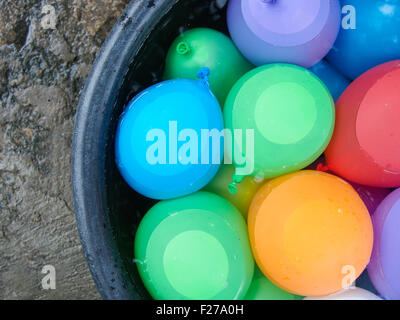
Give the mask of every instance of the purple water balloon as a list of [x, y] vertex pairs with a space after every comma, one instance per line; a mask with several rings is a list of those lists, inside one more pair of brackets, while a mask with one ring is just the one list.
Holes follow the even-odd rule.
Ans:
[[350, 183], [357, 192], [365, 204], [367, 208], [371, 215], [375, 212], [377, 208], [387, 196], [391, 193], [391, 189], [384, 188], [380, 188], [365, 186], [350, 182]]
[[372, 282], [377, 290], [383, 298], [391, 300], [400, 300], [400, 209], [400, 188], [393, 192], [379, 205], [372, 218], [374, 229], [374, 244], [373, 251], [370, 263], [368, 267], [368, 272]]
[[339, 0], [230, 0], [227, 14], [229, 31], [234, 42], [245, 57], [254, 64], [259, 66], [265, 64], [279, 62], [296, 64], [308, 68], [319, 62], [331, 49], [339, 31], [341, 13]]

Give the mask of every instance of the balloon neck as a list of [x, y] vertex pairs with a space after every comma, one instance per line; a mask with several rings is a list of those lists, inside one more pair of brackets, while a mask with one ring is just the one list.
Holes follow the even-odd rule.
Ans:
[[232, 183], [229, 184], [228, 187], [229, 192], [233, 195], [236, 194], [237, 190], [237, 184], [241, 183], [244, 180], [245, 176], [241, 176], [236, 174], [234, 174], [232, 179]]
[[231, 194], [233, 195], [237, 193], [237, 187], [236, 183], [231, 183], [229, 184], [228, 185], [228, 189], [230, 193]]
[[177, 53], [180, 55], [185, 55], [190, 53], [191, 49], [189, 45], [186, 41], [183, 41], [179, 42], [176, 48]]
[[197, 76], [199, 79], [208, 85], [209, 85], [209, 81], [210, 69], [206, 67], [202, 68], [198, 71]]
[[319, 163], [317, 166], [316, 171], [325, 172], [331, 171], [330, 170], [329, 168], [328, 165], [324, 165], [323, 163]]

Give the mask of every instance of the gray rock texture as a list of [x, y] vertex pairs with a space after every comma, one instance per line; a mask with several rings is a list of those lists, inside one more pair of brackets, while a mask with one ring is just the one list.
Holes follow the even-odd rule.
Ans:
[[[98, 299], [99, 295], [95, 287], [82, 252], [74, 218], [70, 178], [71, 144], [74, 116], [82, 87], [97, 53], [111, 28], [130, 0], [0, 0], [0, 299]], [[56, 272], [56, 290], [43, 290], [41, 282], [44, 275], [41, 271], [44, 265], [54, 265]], [[47, 28], [43, 19], [48, 18], [49, 11], [41, 12], [46, 5], [54, 6], [55, 29]]]

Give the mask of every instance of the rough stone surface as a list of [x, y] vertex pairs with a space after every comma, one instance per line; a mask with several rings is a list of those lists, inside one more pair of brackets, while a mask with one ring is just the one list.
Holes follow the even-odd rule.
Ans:
[[[81, 249], [74, 216], [70, 179], [71, 141], [75, 111], [84, 82], [96, 55], [109, 31], [130, 0], [1, 0], [0, 5], [0, 238], [0, 299], [94, 299], [99, 298]], [[53, 265], [56, 270], [56, 290], [43, 290], [41, 284], [43, 276], [41, 268], [46, 265]], [[42, 23], [47, 14], [41, 11], [46, 4], [55, 7], [56, 29], [44, 29]]]

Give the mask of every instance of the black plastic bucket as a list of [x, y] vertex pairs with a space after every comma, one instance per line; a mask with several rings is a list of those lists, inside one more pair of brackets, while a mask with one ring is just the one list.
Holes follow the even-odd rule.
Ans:
[[114, 152], [114, 138], [118, 119], [128, 101], [134, 97], [136, 93], [161, 80], [167, 49], [175, 37], [187, 29], [197, 27], [211, 27], [226, 33], [225, 8], [219, 8], [216, 0], [139, 0], [131, 2], [114, 27], [100, 51], [84, 88], [77, 112], [73, 145], [72, 181], [76, 217], [81, 240], [88, 264], [101, 295], [106, 299], [150, 299], [139, 277], [134, 260], [133, 240], [139, 221], [154, 202], [136, 193], [124, 182], [115, 165]]

